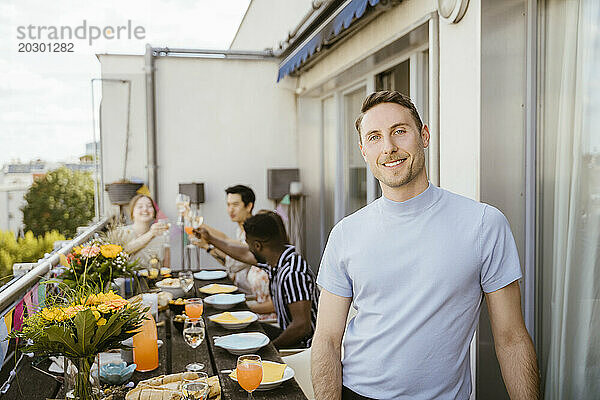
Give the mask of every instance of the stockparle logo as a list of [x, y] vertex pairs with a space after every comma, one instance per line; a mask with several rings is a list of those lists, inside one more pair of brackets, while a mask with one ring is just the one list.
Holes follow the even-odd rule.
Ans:
[[84, 19], [81, 25], [73, 26], [64, 25], [60, 26], [48, 25], [21, 25], [16, 28], [16, 39], [23, 41], [19, 43], [19, 52], [73, 52], [74, 44], [74, 40], [85, 40], [89, 47], [93, 45], [94, 41], [99, 40], [142, 40], [146, 38], [146, 32], [144, 27], [139, 25], [134, 26], [132, 20], [128, 20], [126, 25], [109, 25], [101, 26], [88, 24], [88, 21]]

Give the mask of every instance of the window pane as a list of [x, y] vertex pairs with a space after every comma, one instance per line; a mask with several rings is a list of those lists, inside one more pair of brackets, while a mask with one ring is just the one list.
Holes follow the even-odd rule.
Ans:
[[327, 240], [328, 235], [334, 224], [335, 179], [336, 159], [337, 150], [336, 146], [335, 117], [336, 119], [334, 97], [330, 97], [322, 101], [323, 128], [323, 171], [324, 189], [323, 193], [324, 203], [323, 208], [324, 218], [324, 222], [322, 238], [322, 248]]
[[363, 159], [360, 151], [357, 132], [354, 123], [359, 114], [362, 103], [366, 95], [366, 89], [363, 87], [344, 96], [346, 144], [347, 149], [346, 153], [347, 157], [346, 163], [347, 167], [346, 172], [346, 196], [347, 202], [346, 211], [346, 215], [351, 213], [366, 205], [367, 201], [366, 190], [366, 165]]

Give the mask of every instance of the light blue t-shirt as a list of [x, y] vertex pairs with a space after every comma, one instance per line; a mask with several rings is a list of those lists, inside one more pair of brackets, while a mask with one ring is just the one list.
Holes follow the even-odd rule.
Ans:
[[382, 197], [339, 222], [332, 230], [323, 256], [317, 282], [323, 289], [340, 296], [353, 298], [353, 304], [358, 312], [348, 325], [344, 340], [343, 384], [360, 395], [380, 399], [468, 399], [471, 391], [469, 345], [477, 325], [484, 292], [493, 292], [522, 277], [516, 246], [507, 219], [496, 208], [430, 185], [422, 194], [404, 202], [395, 202]]

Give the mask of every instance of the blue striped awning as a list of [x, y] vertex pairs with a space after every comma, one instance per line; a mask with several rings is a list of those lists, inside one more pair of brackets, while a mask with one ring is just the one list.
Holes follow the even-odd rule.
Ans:
[[334, 18], [334, 19], [313, 36], [310, 40], [302, 46], [298, 48], [280, 64], [277, 82], [296, 70], [312, 56], [321, 50], [322, 46], [328, 44], [338, 35], [362, 17], [365, 13], [368, 7], [375, 7], [381, 0], [353, 0], [343, 8]]

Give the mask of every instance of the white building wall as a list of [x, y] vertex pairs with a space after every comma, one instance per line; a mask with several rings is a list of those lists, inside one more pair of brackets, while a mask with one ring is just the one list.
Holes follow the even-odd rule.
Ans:
[[439, 81], [440, 103], [440, 182], [441, 186], [456, 193], [478, 200], [480, 199], [480, 143], [481, 111], [481, 9], [479, 1], [470, 1], [466, 13], [461, 21], [456, 24], [439, 23], [440, 71]]
[[161, 205], [170, 217], [175, 215], [175, 197], [178, 191], [178, 183], [204, 182], [206, 202], [203, 207], [206, 222], [233, 236], [235, 228], [226, 214], [224, 188], [236, 184], [245, 184], [253, 188], [257, 197], [255, 210], [265, 208], [274, 209], [274, 202], [267, 199], [267, 168], [295, 168], [298, 164], [296, 155], [295, 102], [293, 90], [278, 86], [275, 81], [278, 66], [274, 61], [162, 58], [157, 61], [156, 90], [159, 198], [163, 199]]
[[5, 231], [11, 231], [17, 234], [23, 225], [23, 215], [21, 208], [25, 203], [24, 196], [28, 189], [29, 185], [12, 185], [0, 187], [0, 230]]
[[279, 42], [287, 38], [289, 32], [295, 28], [302, 18], [312, 7], [312, 0], [252, 0], [249, 5], [245, 15], [230, 47], [233, 50], [262, 50], [266, 48], [273, 48], [277, 46]]
[[[276, 84], [277, 63], [273, 61], [207, 59], [172, 57], [156, 59], [156, 120], [159, 206], [173, 222], [176, 218], [175, 200], [179, 183], [205, 182], [205, 201], [202, 207], [206, 222], [232, 236], [236, 232], [226, 213], [224, 188], [236, 184], [246, 184], [253, 188], [257, 196], [256, 209], [266, 208], [273, 209], [275, 204], [267, 198], [267, 168], [294, 168], [298, 166], [296, 143], [295, 99], [293, 89]], [[146, 180], [146, 151], [145, 92], [142, 56], [100, 55], [103, 78], [129, 79], [133, 81], [130, 149], [128, 159], [128, 178], [140, 177]], [[121, 178], [124, 155], [125, 88], [117, 84], [105, 83], [102, 104], [102, 161], [105, 183]], [[173, 252], [178, 253], [178, 243], [172, 243]]]

